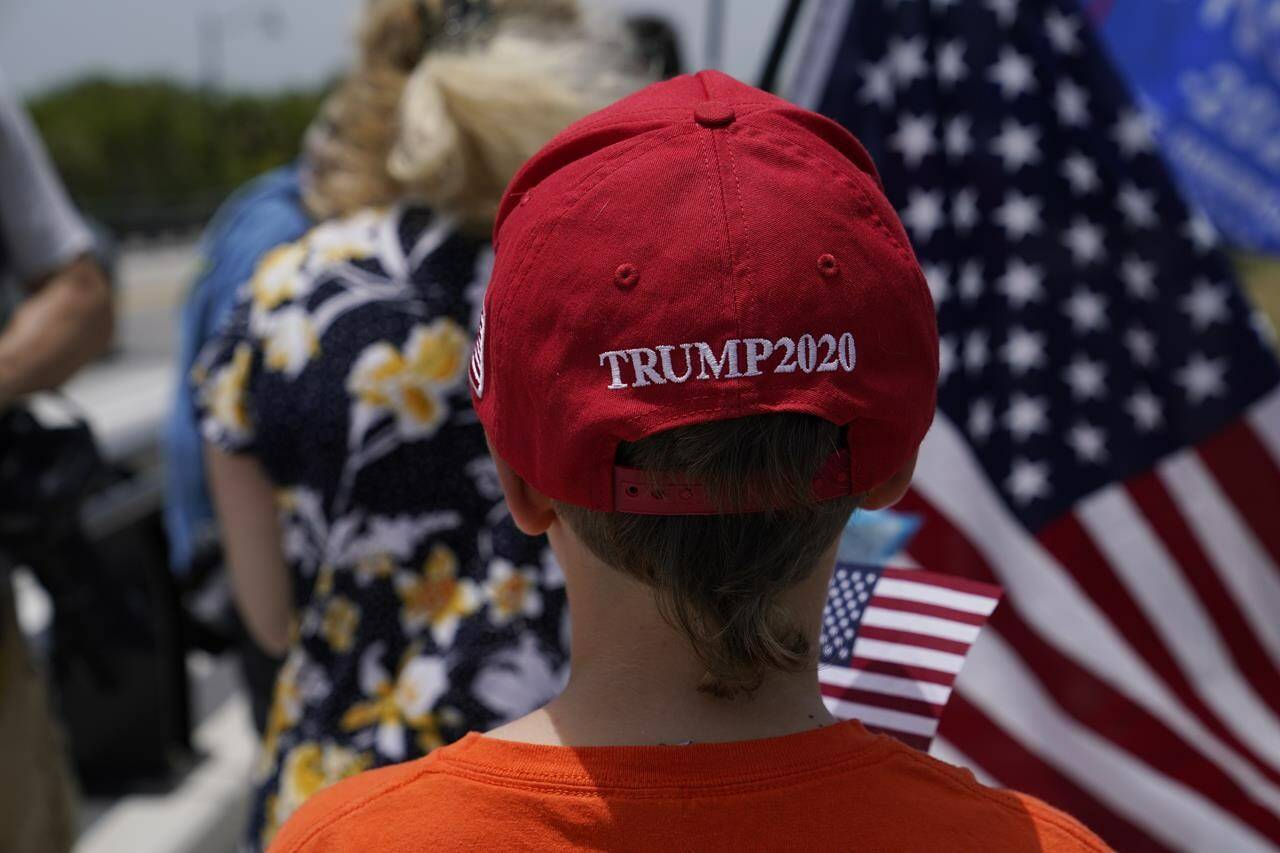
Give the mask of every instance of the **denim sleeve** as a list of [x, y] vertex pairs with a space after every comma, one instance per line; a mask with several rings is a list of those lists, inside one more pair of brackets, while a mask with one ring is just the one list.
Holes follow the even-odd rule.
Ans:
[[213, 510], [207, 491], [202, 454], [201, 428], [197, 413], [198, 400], [190, 378], [200, 354], [220, 330], [234, 327], [229, 318], [242, 285], [250, 280], [259, 261], [274, 248], [299, 239], [311, 225], [301, 200], [296, 167], [286, 167], [262, 176], [230, 198], [216, 214], [202, 239], [200, 267], [181, 312], [177, 360], [176, 394], [166, 431], [165, 449], [167, 479], [165, 517], [173, 566], [181, 570], [189, 565], [197, 536], [213, 522]]

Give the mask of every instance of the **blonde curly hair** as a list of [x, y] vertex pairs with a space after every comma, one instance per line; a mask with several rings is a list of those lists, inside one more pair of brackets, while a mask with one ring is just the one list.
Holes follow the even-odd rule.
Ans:
[[568, 124], [651, 81], [622, 32], [584, 19], [576, 0], [490, 0], [488, 19], [462, 38], [449, 30], [444, 0], [366, 0], [355, 67], [326, 100], [304, 143], [304, 200], [313, 217], [325, 219], [406, 199], [420, 200], [478, 229], [489, 227], [504, 187], [524, 161]]

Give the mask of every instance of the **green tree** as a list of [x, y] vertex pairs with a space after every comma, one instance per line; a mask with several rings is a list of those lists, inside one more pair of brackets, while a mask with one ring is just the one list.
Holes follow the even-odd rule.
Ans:
[[122, 81], [92, 77], [49, 92], [29, 102], [29, 109], [69, 190], [86, 211], [118, 232], [200, 224], [230, 190], [261, 172], [296, 158], [302, 136], [322, 100], [322, 91], [258, 95], [207, 93], [164, 80]]

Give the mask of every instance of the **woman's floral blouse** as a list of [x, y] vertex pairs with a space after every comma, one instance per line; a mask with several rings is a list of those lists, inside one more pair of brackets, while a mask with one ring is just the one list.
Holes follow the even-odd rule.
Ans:
[[299, 242], [269, 253], [243, 293], [226, 330], [205, 349], [193, 375], [204, 436], [227, 451], [255, 454], [277, 485], [284, 551], [292, 573], [297, 618], [292, 646], [280, 673], [265, 739], [251, 826], [252, 844], [263, 846], [305, 799], [326, 785], [369, 768], [414, 758], [473, 729], [483, 730], [539, 707], [559, 689], [567, 666], [567, 614], [562, 579], [542, 540], [529, 540], [514, 530], [465, 387], [470, 330], [487, 278], [488, 247], [420, 209], [366, 213], [320, 226]]

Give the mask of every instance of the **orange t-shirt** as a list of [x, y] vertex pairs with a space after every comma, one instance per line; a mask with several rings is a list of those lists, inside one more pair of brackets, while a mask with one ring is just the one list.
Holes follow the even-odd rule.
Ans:
[[1077, 821], [1029, 796], [983, 787], [968, 772], [938, 761], [852, 722], [780, 738], [732, 743], [645, 747], [555, 747], [509, 742], [472, 734], [419, 760], [360, 774], [314, 796], [279, 832], [271, 853], [317, 853], [321, 851], [604, 850], [684, 851], [801, 850], [903, 850], [1046, 851], [1104, 851], [1109, 848]]

